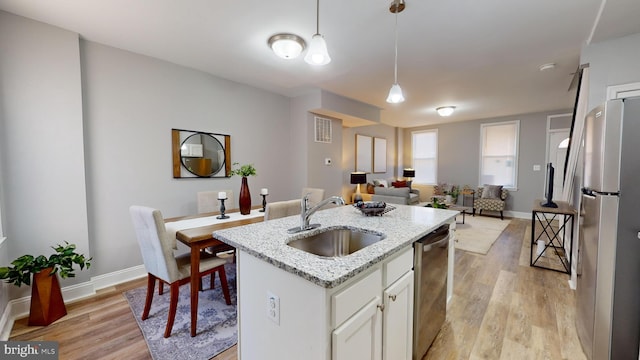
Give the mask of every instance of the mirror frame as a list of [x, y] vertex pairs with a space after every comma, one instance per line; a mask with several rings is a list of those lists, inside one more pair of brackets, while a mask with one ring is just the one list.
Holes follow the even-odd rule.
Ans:
[[[230, 135], [189, 130], [179, 129], [171, 129], [172, 143], [173, 178], [225, 178], [230, 176], [231, 172], [231, 154]], [[196, 175], [188, 171], [183, 165], [181, 159], [181, 136], [185, 139], [194, 134], [200, 134], [209, 135], [215, 138], [223, 137], [224, 141], [223, 148], [225, 156], [224, 173], [221, 170], [216, 173], [209, 176], [204, 176]]]

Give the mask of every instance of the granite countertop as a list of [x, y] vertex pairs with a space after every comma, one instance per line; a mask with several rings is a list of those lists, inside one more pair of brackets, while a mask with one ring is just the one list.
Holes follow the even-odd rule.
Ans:
[[[455, 211], [394, 204], [395, 209], [380, 216], [365, 216], [357, 209], [350, 205], [323, 209], [312, 215], [310, 223], [320, 223], [321, 228], [290, 235], [286, 230], [300, 225], [300, 215], [292, 216], [213, 232], [214, 237], [288, 272], [295, 274], [325, 288], [333, 288], [411, 244], [439, 226], [451, 221], [459, 212]], [[287, 245], [290, 241], [308, 236], [336, 226], [345, 226], [384, 233], [386, 238], [347, 256], [331, 258], [322, 257], [299, 250]]]

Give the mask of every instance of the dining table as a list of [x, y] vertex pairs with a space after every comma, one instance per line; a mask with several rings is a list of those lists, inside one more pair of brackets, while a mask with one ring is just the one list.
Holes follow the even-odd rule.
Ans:
[[196, 215], [168, 218], [164, 219], [165, 225], [170, 238], [174, 238], [190, 248], [190, 262], [191, 272], [190, 276], [191, 324], [190, 332], [192, 337], [196, 336], [197, 324], [198, 294], [200, 286], [199, 269], [201, 250], [211, 247], [214, 253], [219, 253], [227, 251], [233, 251], [234, 248], [213, 237], [213, 231], [225, 229], [264, 221], [264, 212], [257, 209], [262, 209], [262, 206], [257, 206], [252, 209], [250, 213], [244, 215], [240, 213], [238, 209], [233, 209], [225, 213], [228, 218], [220, 219], [220, 212], [203, 213]]

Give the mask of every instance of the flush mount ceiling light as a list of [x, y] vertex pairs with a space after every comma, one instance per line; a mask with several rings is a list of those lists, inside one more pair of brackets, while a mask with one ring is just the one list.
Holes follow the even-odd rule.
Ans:
[[300, 37], [296, 35], [292, 34], [284, 34], [277, 34], [272, 36], [268, 39], [268, 43], [269, 47], [273, 50], [276, 55], [284, 59], [292, 59], [298, 57], [305, 47], [305, 41]]
[[317, 24], [316, 33], [312, 37], [308, 51], [304, 59], [308, 63], [312, 65], [324, 65], [328, 64], [331, 60], [327, 49], [327, 45], [324, 37], [320, 34], [319, 29], [319, 0], [317, 0]]
[[386, 100], [389, 103], [400, 103], [405, 100], [403, 95], [402, 90], [399, 85], [397, 79], [397, 69], [398, 47], [397, 17], [398, 13], [403, 11], [405, 8], [405, 0], [394, 0], [390, 6], [389, 11], [395, 14], [395, 50], [394, 73], [394, 83], [391, 88], [388, 96]]
[[548, 63], [540, 66], [539, 69], [541, 71], [545, 71], [554, 69], [556, 65], [555, 63]]
[[444, 107], [440, 107], [436, 108], [436, 110], [440, 116], [446, 117], [452, 115], [456, 107], [454, 106], [442, 106]]

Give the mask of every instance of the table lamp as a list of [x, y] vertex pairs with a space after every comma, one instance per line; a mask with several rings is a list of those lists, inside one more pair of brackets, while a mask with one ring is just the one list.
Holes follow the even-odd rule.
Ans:
[[360, 192], [360, 184], [366, 184], [367, 180], [366, 179], [366, 173], [364, 172], [352, 172], [350, 176], [350, 183], [353, 184], [357, 184], [356, 192], [354, 198], [354, 202], [358, 202], [363, 200], [363, 199]]
[[412, 180], [415, 176], [415, 170], [411, 168], [406, 168], [404, 169], [403, 170], [403, 177], [408, 180], [407, 181], [410, 191], [412, 190], [411, 188]]

